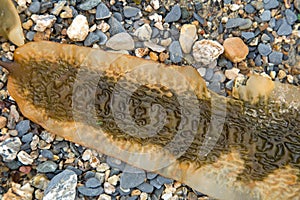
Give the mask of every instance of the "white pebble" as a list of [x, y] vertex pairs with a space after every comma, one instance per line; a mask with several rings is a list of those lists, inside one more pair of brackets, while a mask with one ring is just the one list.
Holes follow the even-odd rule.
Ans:
[[77, 15], [67, 30], [67, 34], [70, 39], [74, 41], [84, 41], [87, 36], [89, 32], [89, 28], [87, 18], [83, 15]]

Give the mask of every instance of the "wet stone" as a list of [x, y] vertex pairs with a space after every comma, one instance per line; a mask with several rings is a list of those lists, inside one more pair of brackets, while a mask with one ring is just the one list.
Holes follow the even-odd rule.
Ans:
[[35, 1], [33, 2], [32, 2], [28, 9], [30, 12], [35, 14], [39, 12], [41, 7], [41, 3], [39, 1]]
[[120, 186], [123, 188], [132, 188], [136, 187], [142, 183], [143, 183], [146, 177], [145, 171], [128, 165], [127, 164], [120, 178]]
[[297, 20], [297, 16], [292, 10], [288, 9], [285, 10], [285, 15], [287, 23], [291, 25], [293, 25]]
[[109, 31], [111, 35], [114, 35], [118, 33], [125, 32], [125, 30], [121, 23], [115, 18], [113, 17], [111, 17], [108, 22], [110, 26], [110, 27]]
[[260, 19], [264, 22], [269, 21], [271, 18], [271, 11], [270, 10], [266, 10], [261, 14]]
[[16, 126], [16, 130], [18, 131], [18, 136], [20, 137], [22, 136], [29, 131], [30, 127], [30, 121], [28, 120], [24, 120], [20, 121]]
[[46, 161], [42, 163], [37, 166], [37, 171], [43, 173], [55, 172], [55, 170], [56, 170], [58, 166], [55, 162], [51, 161]]
[[129, 6], [125, 6], [124, 9], [124, 16], [127, 18], [129, 18], [137, 16], [138, 13], [142, 11], [138, 8]]
[[97, 196], [101, 194], [102, 192], [103, 194], [104, 189], [102, 187], [94, 188], [88, 188], [84, 186], [80, 186], [79, 188], [78, 186], [78, 191], [82, 194], [86, 196], [91, 196], [89, 197], [96, 196]]
[[143, 183], [137, 187], [137, 188], [143, 192], [150, 193], [152, 193], [154, 189], [154, 187], [150, 184], [145, 182]]
[[98, 5], [101, 1], [102, 0], [88, 0], [83, 3], [79, 5], [78, 6], [79, 9], [87, 11], [88, 10], [90, 10]]
[[0, 143], [0, 154], [2, 157], [4, 162], [9, 162], [15, 159], [17, 155], [18, 151], [19, 151], [22, 144], [19, 138], [17, 137], [12, 137], [14, 138], [9, 138]]
[[105, 19], [110, 17], [111, 15], [111, 14], [109, 10], [105, 4], [104, 3], [100, 3], [97, 7], [96, 12], [96, 19]]
[[173, 41], [169, 47], [170, 57], [170, 58], [173, 63], [177, 63], [181, 62], [183, 56], [180, 44], [178, 41]]
[[275, 52], [270, 53], [269, 56], [269, 62], [274, 64], [277, 65], [282, 63], [283, 53], [274, 51]]
[[89, 33], [84, 42], [84, 46], [90, 46], [99, 41], [100, 37], [97, 33], [93, 32], [92, 32], [90, 33]]
[[264, 3], [264, 9], [266, 10], [273, 9], [279, 6], [279, 2], [276, 0], [271, 0], [266, 3]]
[[173, 6], [170, 12], [166, 15], [165, 20], [166, 23], [174, 22], [179, 20], [181, 16], [181, 10], [179, 5], [174, 5], [176, 6]]
[[272, 51], [271, 45], [269, 44], [264, 44], [262, 43], [258, 45], [258, 53], [259, 51], [260, 55], [265, 56], [269, 55]]
[[43, 199], [48, 200], [58, 199], [71, 200], [75, 199], [76, 194], [77, 176], [73, 171], [69, 170], [64, 170], [64, 171], [60, 173], [53, 177], [47, 186], [46, 190], [44, 191], [44, 195]]
[[101, 181], [100, 183], [99, 179], [95, 178], [90, 178], [86, 181], [85, 185], [86, 187], [91, 188], [96, 188], [100, 186], [101, 186]]

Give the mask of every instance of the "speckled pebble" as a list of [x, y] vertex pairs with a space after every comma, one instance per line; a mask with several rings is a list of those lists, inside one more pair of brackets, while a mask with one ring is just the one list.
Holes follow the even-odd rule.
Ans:
[[20, 151], [17, 155], [18, 159], [22, 164], [27, 165], [28, 165], [32, 164], [34, 160], [33, 159], [29, 154], [24, 151]]
[[15, 159], [17, 155], [18, 151], [19, 151], [22, 144], [19, 138], [17, 137], [12, 137], [14, 138], [9, 138], [0, 143], [0, 155], [1, 155], [4, 162], [9, 162]]
[[56, 170], [58, 166], [55, 162], [51, 161], [46, 161], [42, 163], [37, 166], [37, 171], [42, 173], [55, 172], [55, 170]]
[[83, 3], [79, 5], [78, 4], [78, 8], [80, 8], [82, 10], [86, 10], [84, 11], [90, 10], [98, 5], [101, 1], [102, 0], [88, 0]]
[[69, 26], [67, 30], [67, 34], [70, 39], [74, 41], [84, 41], [88, 34], [89, 30], [88, 22], [86, 17], [83, 15], [77, 15], [72, 22], [70, 26]]

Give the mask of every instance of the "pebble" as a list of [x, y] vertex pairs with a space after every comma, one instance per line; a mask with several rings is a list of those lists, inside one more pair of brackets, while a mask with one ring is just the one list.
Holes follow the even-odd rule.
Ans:
[[83, 3], [79, 5], [78, 4], [78, 8], [82, 9], [80, 10], [84, 10], [86, 11], [90, 10], [98, 5], [101, 1], [102, 0], [88, 0]]
[[190, 53], [194, 42], [198, 39], [196, 26], [194, 25], [188, 24], [184, 24], [181, 29], [180, 34], [179, 41], [183, 52], [186, 53]]
[[55, 170], [56, 170], [58, 166], [55, 162], [51, 161], [46, 161], [38, 165], [36, 169], [37, 169], [37, 171], [42, 173], [55, 172]]
[[244, 9], [245, 9], [245, 11], [249, 14], [251, 14], [255, 12], [256, 11], [254, 7], [250, 4], [247, 4]]
[[31, 13], [35, 14], [39, 12], [40, 11], [41, 3], [39, 1], [35, 1], [33, 2], [32, 2], [28, 9]]
[[256, 36], [255, 35], [253, 32], [243, 32], [245, 31], [241, 32], [241, 36], [245, 39], [247, 40], [252, 39]]
[[151, 42], [146, 41], [145, 43], [144, 41], [144, 45], [150, 49], [156, 52], [160, 52], [159, 53], [164, 51], [167, 49], [165, 47], [158, 45], [150, 41]]
[[265, 42], [266, 43], [270, 41], [271, 39], [268, 35], [264, 33], [261, 37], [261, 41]]
[[106, 42], [106, 46], [112, 49], [117, 50], [130, 50], [134, 49], [134, 41], [130, 35], [126, 32], [122, 32], [113, 36]]
[[62, 0], [58, 2], [55, 6], [51, 12], [52, 14], [58, 16], [60, 14], [64, 7], [67, 2], [68, 1]]
[[2, 200], [29, 200], [33, 199], [33, 194], [34, 188], [30, 186], [29, 182], [22, 186], [19, 184], [13, 182], [12, 181], [11, 186], [7, 192], [7, 193], [4, 194]]
[[124, 16], [127, 18], [129, 18], [137, 16], [141, 11], [139, 8], [129, 6], [125, 6], [123, 12], [124, 12]]
[[260, 55], [264, 56], [268, 56], [272, 51], [272, 49], [270, 44], [266, 44], [260, 43], [258, 46], [258, 51], [260, 54]]
[[98, 198], [97, 200], [111, 200], [111, 196], [110, 196], [106, 194], [101, 194]]
[[291, 84], [293, 84], [294, 80], [294, 77], [291, 75], [287, 75], [287, 81]]
[[153, 8], [154, 10], [158, 10], [160, 7], [160, 1], [158, 0], [151, 0], [150, 3], [150, 4]]
[[154, 187], [150, 184], [146, 182], [145, 182], [140, 185], [136, 187], [143, 192], [150, 193], [152, 193], [154, 189]]
[[217, 82], [223, 83], [226, 79], [225, 75], [224, 75], [223, 71], [216, 71], [214, 74], [212, 79]]
[[197, 41], [193, 46], [193, 56], [195, 60], [196, 61], [205, 66], [209, 65], [210, 64], [220, 56], [224, 51], [224, 50], [223, 46], [216, 41], [210, 40], [200, 40], [202, 41]]
[[248, 23], [246, 19], [240, 18], [231, 18], [230, 20], [229, 18], [225, 26], [227, 29], [232, 28], [234, 28], [246, 25]]
[[33, 137], [33, 133], [31, 132], [28, 133], [24, 135], [23, 135], [21, 140], [23, 141], [21, 142], [28, 143], [26, 142], [31, 142]]
[[75, 199], [76, 195], [77, 175], [72, 171], [67, 169], [53, 177], [49, 183], [45, 191], [44, 190], [44, 195], [43, 200], [49, 200], [58, 199], [71, 200]]
[[34, 160], [33, 159], [29, 154], [24, 151], [20, 151], [17, 155], [18, 159], [22, 164], [26, 165], [30, 165], [32, 164]]
[[111, 13], [107, 7], [104, 3], [100, 3], [97, 7], [96, 12], [96, 19], [105, 19], [111, 17]]
[[213, 77], [214, 73], [214, 69], [211, 68], [207, 68], [206, 71], [204, 78], [206, 81], [210, 81]]
[[166, 184], [172, 184], [173, 182], [173, 180], [169, 178], [168, 178], [158, 175], [156, 178], [159, 184], [160, 182], [161, 185]]
[[37, 24], [34, 26], [34, 30], [40, 32], [44, 32], [47, 28], [51, 28], [57, 19], [54, 15], [35, 15], [35, 14], [31, 16], [31, 19]]
[[123, 188], [132, 188], [136, 187], [142, 183], [143, 183], [146, 177], [145, 171], [128, 165], [126, 165], [122, 174], [121, 173], [120, 182], [120, 186]]
[[16, 126], [16, 130], [18, 131], [18, 135], [21, 137], [22, 136], [30, 130], [30, 121], [28, 120], [23, 120], [19, 122]]
[[104, 192], [107, 194], [112, 194], [116, 191], [115, 187], [108, 182], [105, 182], [104, 185]]
[[17, 137], [12, 137], [14, 138], [9, 138], [0, 143], [0, 154], [2, 157], [4, 162], [9, 162], [15, 159], [17, 155], [18, 151], [19, 151], [22, 144], [19, 138]]
[[287, 23], [291, 25], [293, 25], [297, 20], [298, 19], [296, 14], [291, 10], [290, 9], [286, 9], [285, 11], [285, 15]]
[[139, 38], [139, 40], [143, 41], [147, 41], [151, 39], [152, 31], [152, 29], [149, 24], [145, 24], [137, 29], [136, 30], [134, 33], [135, 36]]
[[110, 27], [109, 31], [111, 35], [114, 35], [118, 33], [125, 32], [125, 30], [121, 23], [114, 17], [110, 17], [108, 22], [110, 26]]
[[238, 75], [240, 70], [237, 68], [233, 68], [231, 69], [225, 70], [225, 75], [227, 79], [231, 80], [235, 79]]
[[90, 178], [86, 181], [85, 185], [86, 187], [91, 188], [96, 188], [100, 186], [101, 186], [101, 181], [100, 183], [99, 179], [95, 178]]
[[176, 5], [172, 7], [171, 11], [166, 15], [165, 20], [166, 23], [175, 22], [179, 20], [181, 16], [181, 11], [180, 6], [176, 4]]
[[107, 156], [106, 160], [107, 164], [113, 168], [116, 168], [122, 171], [123, 171], [125, 167], [125, 163], [118, 159], [110, 157], [111, 156]]
[[170, 58], [173, 63], [177, 63], [181, 62], [183, 56], [180, 44], [178, 41], [174, 41], [170, 44], [169, 48], [170, 56]]
[[36, 188], [43, 190], [44, 190], [49, 186], [49, 182], [50, 182], [45, 174], [39, 174], [41, 173], [37, 174], [36, 173], [36, 177], [35, 175], [30, 181], [30, 184]]
[[269, 57], [269, 63], [273, 63], [273, 64], [277, 65], [282, 63], [283, 53], [274, 51], [271, 53], [270, 53], [268, 57]]
[[115, 186], [116, 186], [120, 179], [119, 176], [115, 175], [114, 175], [110, 177], [109, 177], [107, 181], [111, 184]]
[[243, 40], [238, 37], [232, 37], [226, 39], [223, 44], [224, 49], [224, 53], [225, 57], [231, 61], [231, 62], [235, 63], [243, 61], [245, 59], [249, 52], [249, 50], [247, 46], [243, 41]]
[[286, 36], [291, 34], [292, 33], [292, 29], [291, 25], [290, 25], [286, 22], [288, 21], [284, 19], [283, 18], [282, 23], [277, 31], [277, 34], [281, 36]]
[[98, 34], [95, 32], [91, 32], [91, 34], [90, 32], [84, 41], [84, 46], [92, 46], [92, 45], [100, 40], [100, 38], [99, 34]]
[[239, 26], [239, 29], [242, 30], [246, 30], [250, 28], [251, 28], [252, 24], [252, 21], [251, 20], [247, 18], [247, 19], [244, 20], [244, 24]]
[[105, 33], [104, 33], [101, 31], [97, 31], [97, 33], [99, 36], [99, 40], [98, 44], [101, 45], [107, 44], [106, 43], [108, 38]]
[[41, 150], [41, 155], [45, 158], [49, 159], [53, 159], [53, 155], [54, 156], [52, 152], [52, 151], [46, 149], [42, 149], [44, 150]]
[[284, 79], [287, 75], [285, 71], [283, 70], [279, 70], [278, 75], [279, 80], [280, 80]]
[[94, 188], [88, 188], [84, 186], [79, 186], [78, 189], [78, 191], [82, 194], [86, 196], [92, 197], [95, 196], [99, 196], [104, 191], [102, 187]]
[[265, 10], [260, 16], [261, 20], [264, 22], [269, 21], [271, 18], [271, 11], [269, 10]]
[[6, 126], [7, 122], [7, 118], [3, 116], [0, 116], [0, 129], [4, 128]]
[[276, 0], [271, 0], [266, 3], [264, 3], [264, 9], [267, 10], [273, 9], [279, 6], [279, 2]]
[[74, 41], [84, 41], [87, 36], [89, 32], [89, 28], [87, 18], [83, 15], [77, 15], [74, 19], [71, 24], [68, 28], [67, 30], [67, 34], [70, 39]]

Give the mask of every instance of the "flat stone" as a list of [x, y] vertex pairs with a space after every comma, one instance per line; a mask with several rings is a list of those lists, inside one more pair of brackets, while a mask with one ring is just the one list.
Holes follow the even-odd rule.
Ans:
[[202, 40], [195, 42], [195, 44], [193, 46], [193, 56], [195, 60], [196, 61], [201, 65], [206, 66], [210, 64], [220, 56], [224, 51], [224, 50], [223, 46], [216, 41], [210, 40]]
[[114, 35], [118, 33], [125, 32], [125, 30], [123, 26], [116, 18], [112, 17], [111, 16], [108, 22], [110, 26], [110, 27], [109, 31], [111, 35]]
[[33, 133], [31, 132], [29, 133], [28, 133], [24, 135], [23, 135], [21, 140], [23, 141], [21, 142], [28, 143], [26, 142], [31, 142], [33, 137]]
[[105, 19], [110, 17], [111, 16], [111, 12], [110, 11], [104, 3], [100, 3], [97, 7], [96, 12], [96, 19]]
[[287, 23], [291, 25], [293, 25], [297, 20], [298, 19], [296, 14], [291, 10], [290, 9], [286, 9], [285, 11], [285, 15]]
[[180, 44], [178, 41], [174, 41], [170, 44], [169, 48], [170, 56], [170, 58], [173, 63], [177, 63], [181, 62], [183, 56]]
[[228, 20], [225, 26], [227, 29], [232, 28], [234, 28], [245, 25], [246, 23], [247, 25], [247, 23], [246, 19], [240, 18], [231, 18], [233, 19], [228, 19]]
[[180, 6], [176, 4], [176, 5], [172, 7], [171, 11], [166, 15], [165, 20], [166, 23], [175, 22], [179, 20], [181, 16], [181, 11]]
[[243, 61], [245, 59], [249, 52], [249, 50], [247, 46], [243, 41], [243, 40], [238, 37], [231, 37], [233, 38], [228, 38], [224, 41], [223, 45], [224, 49], [224, 54], [226, 58], [235, 63]]
[[36, 169], [37, 169], [37, 171], [42, 173], [55, 172], [55, 170], [56, 170], [58, 166], [55, 162], [51, 161], [46, 161], [38, 165]]
[[247, 4], [244, 9], [245, 9], [245, 11], [249, 14], [251, 14], [255, 12], [256, 11], [254, 7], [250, 4]]
[[150, 184], [146, 182], [143, 183], [137, 187], [137, 188], [143, 192], [150, 193], [152, 193], [154, 189], [154, 187]]
[[136, 187], [145, 181], [146, 176], [145, 171], [128, 165], [126, 165], [125, 169], [124, 167], [124, 171], [121, 175], [120, 180], [120, 186], [123, 188], [132, 188]]
[[107, 44], [106, 43], [108, 39], [108, 36], [107, 38], [106, 34], [99, 30], [96, 31], [96, 32], [99, 36], [99, 40], [98, 44], [101, 45]]
[[43, 200], [63, 199], [66, 200], [74, 200], [76, 196], [76, 195], [77, 176], [74, 172], [70, 170], [67, 169], [53, 177], [47, 186], [46, 190], [44, 191], [44, 195]]
[[31, 3], [28, 9], [31, 13], [35, 14], [39, 12], [40, 11], [41, 3], [39, 1], [35, 1]]
[[87, 11], [90, 10], [98, 5], [101, 1], [102, 0], [88, 0], [83, 3], [79, 5], [78, 6], [79, 9]]
[[268, 35], [264, 33], [261, 37], [261, 40], [264, 42], [269, 42], [271, 39]]
[[252, 39], [256, 36], [255, 35], [253, 32], [244, 32], [244, 30], [241, 34], [242, 37], [247, 40]]
[[251, 20], [247, 18], [248, 19], [244, 19], [245, 24], [244, 22], [244, 24], [239, 26], [239, 29], [242, 30], [246, 30], [250, 28], [251, 28], [252, 24], [252, 21]]
[[160, 52], [159, 53], [164, 51], [166, 48], [162, 46], [156, 44], [150, 41], [151, 42], [146, 41], [145, 43], [144, 41], [144, 45], [152, 50], [156, 52]]
[[78, 186], [78, 191], [82, 194], [86, 196], [91, 196], [89, 197], [98, 196], [104, 191], [102, 187], [94, 188], [88, 188], [84, 186], [80, 186], [79, 188]]
[[223, 83], [226, 79], [225, 75], [224, 75], [223, 71], [216, 71], [214, 74], [212, 79], [217, 82]]
[[279, 2], [276, 0], [270, 0], [269, 2], [265, 3], [264, 4], [264, 9], [267, 10], [273, 9], [279, 6]]
[[137, 16], [141, 11], [139, 8], [129, 6], [125, 6], [123, 12], [124, 12], [124, 16], [127, 18], [129, 18]]
[[151, 172], [147, 172], [147, 179], [151, 179], [150, 180], [155, 178], [159, 175], [158, 174]]
[[269, 54], [269, 63], [273, 63], [273, 64], [277, 65], [282, 63], [283, 53], [274, 51], [273, 52]]
[[112, 49], [117, 50], [130, 50], [134, 49], [134, 41], [131, 36], [127, 33], [126, 32], [122, 32], [113, 36], [106, 42], [106, 46]]
[[211, 82], [208, 86], [208, 89], [212, 91], [214, 91], [214, 92], [219, 94], [221, 92], [220, 83], [221, 82], [215, 81]]
[[100, 40], [100, 36], [95, 32], [91, 32], [91, 34], [90, 32], [84, 41], [84, 46], [92, 46], [92, 45]]
[[157, 180], [161, 185], [166, 184], [172, 184], [173, 182], [173, 180], [169, 178], [164, 177], [159, 175], [160, 176], [157, 176], [156, 180], [157, 178]]
[[12, 137], [14, 138], [9, 138], [0, 143], [0, 155], [1, 155], [4, 162], [8, 162], [12, 161], [16, 158], [18, 151], [19, 151], [22, 144], [19, 138], [17, 137]]
[[74, 19], [71, 24], [68, 28], [67, 30], [67, 34], [70, 39], [74, 41], [84, 41], [87, 36], [89, 32], [89, 28], [87, 18], [83, 15], [77, 15]]
[[271, 11], [269, 10], [265, 10], [260, 16], [261, 20], [264, 22], [269, 21], [271, 18]]
[[54, 156], [52, 152], [51, 151], [47, 149], [43, 149], [42, 151], [41, 149], [41, 155], [45, 158], [49, 159], [53, 159], [53, 155]]
[[197, 29], [195, 25], [188, 24], [184, 24], [181, 29], [180, 34], [179, 41], [183, 52], [186, 53], [190, 53], [194, 42], [198, 39], [197, 33]]
[[113, 168], [116, 168], [122, 171], [123, 171], [125, 167], [125, 163], [118, 159], [110, 157], [111, 156], [107, 156], [106, 161], [109, 165], [110, 166]]
[[19, 122], [18, 123], [16, 126], [16, 130], [18, 131], [18, 135], [21, 137], [22, 136], [30, 130], [30, 121], [28, 120], [23, 120]]
[[101, 186], [101, 181], [100, 183], [99, 179], [95, 178], [90, 178], [86, 181], [85, 185], [86, 187], [91, 188], [96, 188], [100, 186]]
[[266, 44], [260, 43], [258, 46], [258, 51], [260, 54], [260, 55], [264, 56], [268, 56], [272, 51], [272, 49], [270, 44]]
[[152, 29], [149, 24], [144, 24], [144, 25], [138, 28], [134, 33], [134, 35], [138, 37], [139, 39], [139, 40], [143, 41], [147, 41], [151, 39], [152, 31]]

